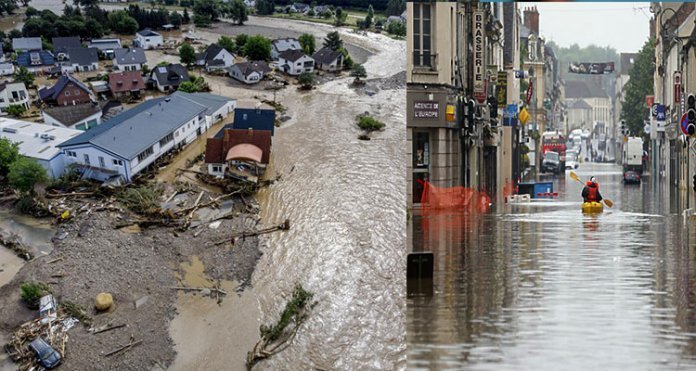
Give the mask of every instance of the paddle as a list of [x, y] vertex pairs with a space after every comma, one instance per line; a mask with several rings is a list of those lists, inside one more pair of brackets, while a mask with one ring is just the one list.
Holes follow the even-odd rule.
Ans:
[[[584, 185], [584, 184], [579, 178], [575, 172], [571, 171], [569, 175], [570, 175], [571, 178], [579, 182]], [[604, 203], [610, 208], [613, 207], [613, 202], [609, 199], [603, 198]]]

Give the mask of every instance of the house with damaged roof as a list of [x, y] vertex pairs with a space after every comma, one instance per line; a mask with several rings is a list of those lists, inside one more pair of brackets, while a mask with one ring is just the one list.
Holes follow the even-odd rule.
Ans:
[[214, 115], [233, 109], [234, 101], [227, 98], [210, 94], [202, 96], [194, 94], [177, 94], [148, 100], [63, 143], [59, 145], [65, 155], [66, 163], [73, 164], [83, 171], [83, 176], [102, 181], [109, 180], [119, 180], [129, 182], [139, 173], [155, 162], [160, 157], [177, 148], [181, 148], [190, 143], [209, 128], [214, 119]]
[[205, 161], [209, 174], [218, 177], [231, 177], [236, 179], [250, 181], [254, 183], [258, 183], [258, 177], [262, 175], [270, 159], [272, 141], [271, 132], [264, 130], [242, 129], [234, 129], [231, 125], [227, 125], [218, 132], [215, 137], [208, 139], [206, 144]]

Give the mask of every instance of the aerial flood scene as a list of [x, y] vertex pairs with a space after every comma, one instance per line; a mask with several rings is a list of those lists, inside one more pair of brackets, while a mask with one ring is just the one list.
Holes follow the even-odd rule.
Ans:
[[308, 4], [259, 1], [66, 2], [34, 0], [3, 10], [0, 160], [0, 337], [0, 370], [77, 369], [223, 370], [264, 369], [402, 369], [406, 362], [404, 313], [406, 209], [405, 204], [405, 111], [405, 3], [345, 4]]
[[277, 0], [0, 0], [0, 371], [83, 370], [696, 370], [696, 72], [696, 3], [692, 2], [316, 0], [307, 3]]

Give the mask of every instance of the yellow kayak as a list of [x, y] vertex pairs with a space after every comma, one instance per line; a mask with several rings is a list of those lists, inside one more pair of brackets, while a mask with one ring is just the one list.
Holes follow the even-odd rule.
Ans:
[[582, 211], [585, 213], [599, 213], [603, 212], [603, 204], [599, 202], [584, 202], [582, 205]]

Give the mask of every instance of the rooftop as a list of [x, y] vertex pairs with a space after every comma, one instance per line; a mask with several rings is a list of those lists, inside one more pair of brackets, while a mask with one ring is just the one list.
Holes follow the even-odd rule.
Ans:
[[288, 50], [297, 50], [302, 48], [298, 40], [294, 38], [285, 38], [281, 39], [276, 39], [272, 41], [272, 45], [275, 47], [278, 52], [282, 52]]
[[330, 64], [342, 55], [342, 53], [334, 50], [328, 47], [324, 47], [312, 55], [312, 58], [318, 63], [326, 64]]
[[143, 48], [120, 48], [114, 50], [114, 58], [117, 64], [125, 65], [126, 64], [143, 64], [147, 62], [147, 61]]
[[74, 48], [70, 47], [66, 49], [71, 64], [77, 64], [81, 66], [89, 65], [93, 63], [97, 63], [99, 59], [98, 58], [97, 50], [94, 48], [88, 48], [80, 47]]
[[80, 37], [53, 37], [52, 40], [53, 48], [54, 52], [65, 52], [67, 48], [77, 48], [81, 47]]
[[156, 36], [161, 36], [159, 33], [155, 32], [148, 28], [142, 30], [137, 32], [137, 34], [145, 37]]
[[89, 94], [92, 94], [88, 87], [68, 73], [67, 75], [62, 75], [54, 85], [48, 88], [44, 87], [38, 91], [41, 100], [55, 100], [69, 82], [76, 84], [77, 86], [81, 88]]
[[290, 49], [292, 50], [287, 50], [280, 53], [279, 54], [280, 57], [286, 60], [291, 61], [296, 61], [306, 55], [302, 50]]
[[101, 112], [102, 110], [98, 104], [88, 103], [86, 104], [70, 105], [64, 106], [52, 107], [44, 109], [44, 113], [52, 117], [67, 126], [71, 126], [84, 119]]
[[127, 159], [133, 159], [140, 153], [203, 112], [208, 108], [179, 96], [173, 95], [148, 100], [131, 109], [126, 111], [103, 123], [62, 144], [61, 147], [85, 144], [89, 143]]
[[37, 37], [32, 37], [30, 38], [16, 38], [12, 39], [12, 48], [15, 50], [42, 50], [42, 43], [41, 38]]
[[140, 90], [145, 89], [145, 85], [144, 81], [142, 77], [141, 71], [125, 71], [121, 72], [116, 72], [109, 74], [109, 81], [108, 81], [110, 90], [114, 93], [136, 90]]
[[20, 153], [25, 156], [41, 160], [50, 160], [60, 154], [61, 150], [55, 146], [65, 141], [80, 135], [82, 131], [71, 129], [55, 127], [47, 125], [5, 118], [0, 118], [0, 137], [6, 138], [14, 142], [18, 142]]

